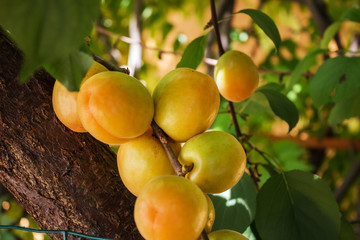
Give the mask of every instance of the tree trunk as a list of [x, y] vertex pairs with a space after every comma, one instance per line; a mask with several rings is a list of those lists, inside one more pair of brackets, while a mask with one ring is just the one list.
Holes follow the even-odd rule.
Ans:
[[[25, 84], [20, 84], [17, 77], [22, 61], [22, 54], [8, 39], [0, 29], [0, 175], [0, 181], [43, 229], [75, 231], [96, 236], [120, 239], [141, 239], [133, 220], [133, 209], [135, 198], [123, 185], [117, 171], [115, 154], [105, 145], [97, 141], [86, 133], [80, 134], [70, 131], [59, 122], [52, 109], [51, 97], [54, 80], [49, 74], [42, 70], [37, 73]], [[63, 239], [63, 235], [52, 235], [52, 239]], [[69, 239], [78, 239], [69, 235]]]

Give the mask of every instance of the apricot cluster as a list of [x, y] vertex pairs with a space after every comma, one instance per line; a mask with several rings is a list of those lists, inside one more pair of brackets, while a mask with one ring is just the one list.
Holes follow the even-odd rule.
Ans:
[[[53, 104], [56, 115], [65, 126], [77, 132], [87, 132], [100, 141], [110, 145], [118, 145], [117, 162], [120, 176], [124, 184], [137, 198], [134, 211], [135, 222], [139, 231], [145, 239], [174, 239], [191, 240], [198, 239], [203, 230], [210, 233], [215, 217], [214, 207], [207, 194], [221, 193], [234, 186], [242, 176], [246, 167], [246, 154], [240, 142], [229, 133], [218, 131], [207, 131], [216, 118], [220, 103], [220, 92], [226, 99], [228, 92], [232, 97], [237, 92], [242, 96], [235, 99], [243, 99], [251, 95], [257, 85], [255, 74], [250, 73], [239, 81], [246, 89], [233, 92], [228, 89], [239, 80], [234, 79], [238, 75], [237, 68], [232, 64], [244, 64], [248, 59], [239, 61], [239, 55], [231, 53], [224, 61], [220, 59], [215, 71], [215, 80], [208, 75], [188, 68], [178, 68], [165, 75], [157, 85], [152, 95], [140, 81], [124, 73], [109, 71], [101, 65], [95, 62], [82, 82], [79, 92], [70, 92], [57, 81], [54, 86]], [[151, 128], [152, 120], [168, 135], [168, 142], [178, 162], [182, 165], [185, 177], [177, 176], [167, 154], [158, 138]], [[244, 71], [250, 66], [246, 65], [244, 68], [238, 67]], [[244, 82], [253, 81], [245, 85]], [[215, 239], [227, 239], [216, 237]]]

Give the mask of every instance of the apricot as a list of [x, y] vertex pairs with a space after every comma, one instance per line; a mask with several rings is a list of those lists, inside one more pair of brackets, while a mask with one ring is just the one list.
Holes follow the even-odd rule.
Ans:
[[[117, 155], [117, 163], [120, 176], [124, 184], [133, 195], [137, 196], [146, 183], [158, 176], [167, 175], [176, 175], [174, 170], [159, 140], [149, 131], [136, 139], [120, 145]], [[170, 145], [177, 157], [181, 147], [179, 143], [171, 142]]]
[[249, 240], [245, 236], [238, 232], [231, 230], [224, 229], [226, 230], [221, 230], [215, 231], [209, 234], [208, 236], [209, 240]]
[[140, 192], [135, 203], [134, 215], [136, 226], [143, 237], [148, 240], [193, 240], [198, 238], [205, 226], [208, 216], [208, 207], [206, 198], [203, 192], [192, 182], [182, 177], [174, 176], [160, 176], [148, 182]]
[[181, 164], [187, 169], [192, 169], [184, 176], [195, 183], [206, 193], [220, 193], [226, 191], [237, 183], [244, 173], [246, 166], [246, 155], [242, 146], [236, 138], [229, 133], [218, 131], [209, 131], [195, 136], [186, 142], [180, 152], [178, 159]]
[[252, 95], [258, 87], [259, 79], [258, 69], [250, 57], [244, 53], [236, 50], [232, 50], [225, 53], [219, 58], [214, 70], [214, 78], [219, 89], [220, 94], [226, 99], [230, 101], [239, 102], [246, 99]]
[[[76, 105], [78, 93], [77, 91], [70, 92], [62, 83], [56, 80], [54, 85], [52, 97], [53, 108], [56, 116], [64, 125], [73, 131], [78, 132], [86, 132], [79, 118]], [[84, 78], [83, 77], [82, 83], [86, 81], [90, 77], [100, 72], [107, 71], [109, 70], [103, 66], [95, 61], [94, 61]]]
[[153, 96], [155, 107], [154, 121], [173, 139], [179, 142], [183, 142], [195, 135], [203, 132], [209, 128], [215, 119], [217, 114], [220, 102], [220, 96], [216, 85], [214, 81], [210, 76], [194, 70], [186, 68], [179, 68], [170, 72], [165, 76], [154, 89]]
[[208, 217], [207, 222], [205, 226], [205, 229], [206, 233], [210, 233], [214, 223], [215, 219], [215, 209], [212, 201], [208, 195], [206, 193], [205, 195], [207, 200], [208, 206]]
[[94, 75], [84, 82], [80, 89], [77, 101], [77, 108], [81, 122], [87, 131], [98, 140], [111, 145], [117, 145], [126, 142], [143, 134], [150, 126], [153, 117], [154, 109], [153, 101], [149, 92], [138, 80], [124, 73], [111, 71], [107, 71]]

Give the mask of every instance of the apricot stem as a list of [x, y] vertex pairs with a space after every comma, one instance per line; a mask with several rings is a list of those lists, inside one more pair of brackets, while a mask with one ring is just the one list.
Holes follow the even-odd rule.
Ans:
[[164, 132], [157, 124], [155, 121], [152, 121], [151, 126], [156, 136], [160, 141], [172, 165], [177, 176], [178, 176], [184, 177], [185, 176], [187, 172], [185, 171], [183, 171], [183, 167], [177, 159], [176, 154], [175, 156], [174, 152], [169, 144], [167, 135]]
[[101, 57], [93, 53], [92, 52], [92, 56], [94, 60], [95, 61], [101, 64], [109, 70], [112, 71], [116, 71], [121, 72], [126, 74], [130, 74], [129, 69], [125, 68], [121, 68], [114, 65], [107, 61]]

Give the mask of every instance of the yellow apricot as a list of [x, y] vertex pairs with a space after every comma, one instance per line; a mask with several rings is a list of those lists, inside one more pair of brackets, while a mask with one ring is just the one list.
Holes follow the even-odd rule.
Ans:
[[241, 179], [246, 167], [246, 155], [242, 146], [236, 138], [229, 133], [218, 131], [210, 131], [197, 135], [186, 142], [180, 152], [178, 159], [181, 164], [187, 168], [192, 168], [186, 175], [186, 177], [195, 183], [206, 193], [221, 193], [234, 186]]
[[208, 210], [207, 201], [203, 192], [192, 182], [182, 177], [174, 176], [160, 176], [148, 182], [140, 192], [135, 204], [134, 215], [136, 226], [143, 237], [148, 240], [193, 240], [198, 238], [205, 226], [208, 215]]
[[[117, 155], [117, 163], [120, 176], [124, 184], [133, 195], [137, 196], [146, 183], [156, 177], [164, 175], [176, 175], [174, 170], [160, 142], [156, 137], [152, 135], [152, 132], [148, 132], [139, 137], [126, 143], [120, 145]], [[180, 150], [180, 144], [173, 142], [169, 143], [177, 157]]]
[[95, 75], [91, 77], [81, 86], [77, 101], [77, 108], [81, 122], [87, 131], [98, 140], [111, 145], [116, 145], [126, 142], [143, 134], [150, 126], [154, 111], [153, 101], [149, 92], [138, 80], [126, 74], [118, 72], [106, 71]]
[[208, 218], [207, 222], [205, 226], [205, 229], [206, 233], [210, 233], [214, 223], [215, 219], [215, 209], [212, 201], [208, 195], [206, 193], [205, 195], [207, 200], [208, 206]]
[[220, 230], [213, 232], [208, 235], [209, 239], [210, 240], [249, 240], [245, 236], [238, 232], [231, 230], [227, 230], [227, 229], [225, 230]]
[[[73, 131], [78, 132], [86, 132], [79, 118], [77, 110], [76, 104], [78, 93], [77, 91], [70, 92], [67, 88], [58, 81], [56, 81], [54, 85], [52, 97], [53, 108], [56, 115], [59, 120], [67, 127]], [[84, 78], [83, 77], [82, 83], [86, 81], [90, 77], [94, 75], [99, 72], [108, 71], [104, 66], [94, 61]]]
[[214, 78], [219, 89], [220, 94], [226, 99], [230, 101], [239, 102], [249, 97], [254, 93], [258, 86], [259, 80], [259, 76], [257, 68], [251, 58], [244, 53], [236, 50], [232, 50], [225, 53], [219, 58], [217, 63], [214, 69]]
[[168, 73], [159, 83], [154, 90], [153, 97], [155, 105], [155, 113], [154, 120], [170, 137], [176, 141], [181, 142], [185, 141], [195, 135], [203, 132], [209, 128], [215, 119], [217, 114], [220, 102], [220, 96], [216, 85], [214, 81], [210, 76], [188, 68], [178, 68]]

